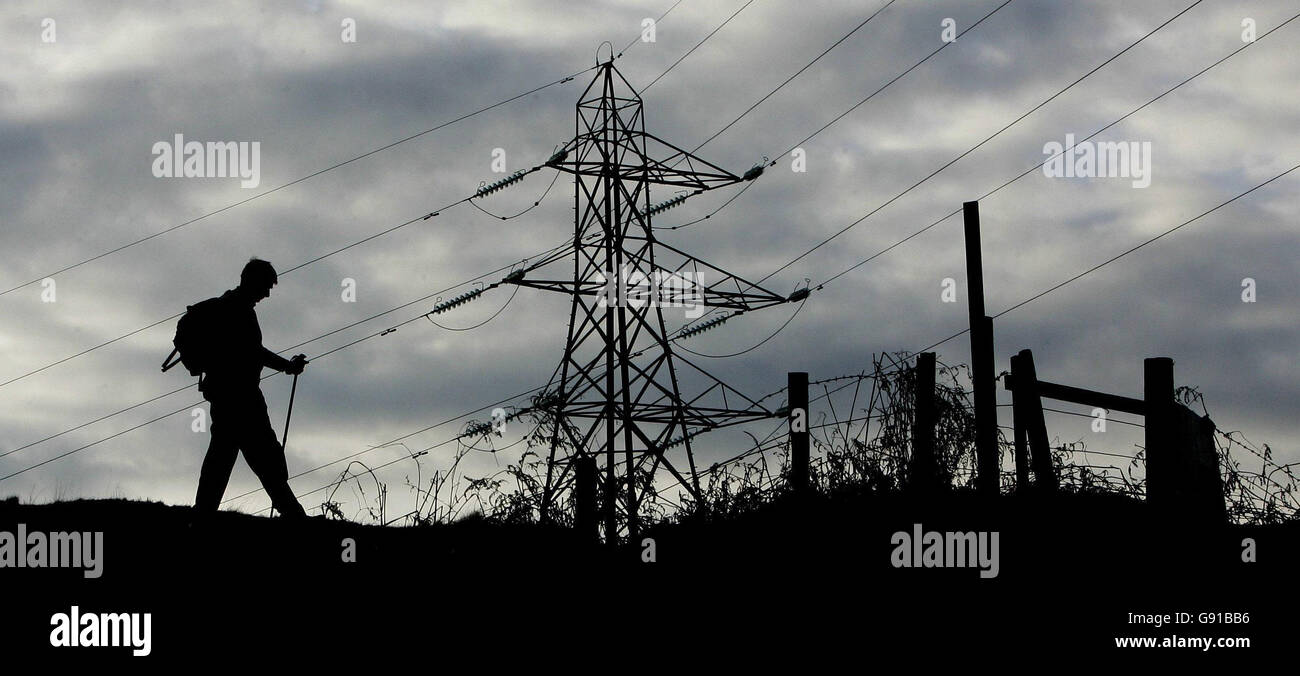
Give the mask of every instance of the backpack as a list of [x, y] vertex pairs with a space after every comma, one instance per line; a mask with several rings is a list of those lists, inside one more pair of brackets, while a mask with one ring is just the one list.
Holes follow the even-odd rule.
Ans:
[[212, 357], [215, 351], [213, 345], [215, 338], [219, 333], [218, 319], [220, 298], [211, 298], [187, 307], [186, 311], [178, 321], [176, 334], [173, 340], [174, 348], [164, 361], [161, 369], [164, 373], [178, 363], [182, 363], [192, 376], [200, 376], [210, 368]]

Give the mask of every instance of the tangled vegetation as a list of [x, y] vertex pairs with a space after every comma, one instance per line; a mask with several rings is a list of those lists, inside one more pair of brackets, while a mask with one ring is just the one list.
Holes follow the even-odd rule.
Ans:
[[[499, 432], [482, 423], [466, 426], [471, 443], [460, 440], [452, 464], [424, 479], [422, 453], [408, 453], [417, 475], [405, 483], [417, 498], [414, 511], [391, 519], [386, 512], [387, 488], [368, 467], [355, 462], [342, 473], [320, 509], [333, 517], [415, 525], [451, 522], [470, 513], [508, 525], [547, 522], [566, 527], [574, 524], [573, 471], [561, 462], [551, 469], [560, 488], [553, 504], [543, 505], [551, 445], [559, 458], [571, 457], [570, 434], [556, 425], [547, 392], [510, 417], [526, 420], [530, 433], [504, 449], [490, 447]], [[811, 451], [809, 478], [811, 489], [826, 497], [895, 493], [908, 487], [916, 377], [915, 366], [901, 354], [876, 357], [870, 371], [810, 383], [811, 410], [818, 413], [809, 423]], [[732, 517], [755, 511], [789, 493], [790, 450], [788, 434], [783, 432], [760, 439], [751, 435], [752, 449], [699, 471], [700, 501], [681, 485], [657, 486], [652, 465], [643, 461], [634, 468], [641, 498], [637, 511], [639, 524]], [[1238, 431], [1227, 432], [1214, 428], [1225, 504], [1230, 521], [1240, 524], [1277, 524], [1300, 517], [1295, 464], [1278, 465], [1268, 444], [1257, 447]], [[935, 380], [935, 451], [940, 485], [951, 490], [973, 489], [975, 461], [975, 424], [967, 367], [938, 364]], [[1063, 442], [1058, 439], [1052, 442], [1052, 459], [1062, 492], [1120, 495], [1143, 500], [1146, 494], [1146, 456], [1140, 445], [1133, 456], [1087, 449], [1083, 441]], [[525, 447], [516, 460], [487, 476], [469, 477], [458, 469], [463, 458], [475, 451], [498, 452], [522, 443]], [[364, 507], [346, 515], [334, 495], [349, 481]], [[1180, 387], [1176, 399], [1209, 417], [1202, 394], [1194, 388]], [[1000, 484], [1003, 494], [1017, 490], [1014, 467], [1002, 467]], [[1122, 464], [1094, 464], [1084, 459], [1097, 455], [1128, 460]], [[998, 430], [1004, 458], [1014, 458], [1006, 432]], [[850, 400], [845, 411], [835, 409], [835, 393]], [[604, 509], [604, 491], [596, 491], [596, 513]], [[375, 488], [361, 491], [363, 477]]]

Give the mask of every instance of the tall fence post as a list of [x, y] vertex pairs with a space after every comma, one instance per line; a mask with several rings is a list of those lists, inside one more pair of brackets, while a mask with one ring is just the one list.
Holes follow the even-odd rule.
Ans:
[[932, 351], [918, 354], [915, 372], [914, 397], [914, 413], [912, 435], [912, 454], [909, 470], [908, 488], [922, 492], [928, 492], [937, 488], [938, 482], [937, 463], [935, 453], [935, 373], [936, 355]]
[[1172, 483], [1171, 461], [1173, 436], [1172, 429], [1174, 398], [1173, 360], [1164, 356], [1144, 359], [1145, 442], [1147, 474], [1147, 499], [1153, 505], [1162, 506], [1170, 503]]
[[1018, 365], [1023, 373], [1016, 376], [1014, 384], [1014, 394], [1023, 396], [1021, 409], [1025, 414], [1026, 431], [1029, 443], [1036, 488], [1049, 491], [1055, 490], [1058, 484], [1047, 434], [1035, 366], [1031, 350], [1025, 349], [1019, 353]]
[[985, 314], [980, 225], [978, 201], [963, 203], [971, 351], [971, 369], [974, 392], [974, 410], [976, 422], [977, 490], [984, 495], [997, 495], [999, 491], [999, 449], [997, 443], [996, 397], [992, 319]]
[[575, 515], [574, 526], [580, 537], [584, 539], [598, 540], [598, 518], [596, 506], [596, 499], [598, 479], [596, 461], [594, 457], [589, 455], [582, 455], [575, 459], [575, 485], [574, 489], [575, 505]]
[[810, 459], [808, 421], [808, 374], [804, 372], [788, 372], [789, 431], [791, 440], [791, 457], [790, 480], [793, 490], [797, 493], [805, 493], [809, 486], [809, 463]]
[[994, 370], [993, 319], [985, 314], [979, 318], [973, 326], [972, 337], [972, 374], [976, 423], [977, 475], [977, 490], [986, 495], [998, 495], [1000, 487], [1000, 464], [1001, 450], [998, 445], [997, 426], [996, 381]]
[[1030, 468], [1027, 435], [1027, 429], [1029, 418], [1029, 413], [1025, 407], [1026, 397], [1023, 389], [1019, 385], [1027, 381], [1025, 368], [1021, 362], [1021, 356], [1017, 354], [1010, 357], [1011, 382], [1016, 385], [1012, 390], [1013, 403], [1012, 407], [1014, 435], [1014, 454], [1016, 473], [1016, 487], [1018, 491], [1029, 487], [1029, 478]]

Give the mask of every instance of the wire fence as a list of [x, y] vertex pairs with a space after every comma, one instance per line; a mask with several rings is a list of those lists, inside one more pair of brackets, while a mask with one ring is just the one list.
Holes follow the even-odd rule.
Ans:
[[[811, 382], [809, 426], [810, 442], [809, 483], [818, 494], [831, 497], [897, 493], [908, 487], [916, 371], [899, 354], [873, 357], [872, 369]], [[541, 521], [546, 465], [554, 419], [535, 409], [530, 433], [500, 448], [492, 428], [466, 426], [479, 434], [459, 442], [450, 466], [423, 480], [405, 484], [417, 497], [418, 507], [394, 520], [385, 513], [386, 486], [369, 472], [344, 471], [332, 485], [321, 511], [339, 517], [345, 507], [337, 498], [340, 486], [370, 479], [365, 492], [355, 494], [351, 513], [377, 523], [429, 524], [450, 522], [472, 511], [502, 522], [525, 523]], [[746, 432], [753, 443], [744, 450], [698, 470], [699, 500], [679, 481], [659, 482], [651, 469], [639, 463], [632, 473], [642, 496], [635, 515], [641, 525], [701, 518], [726, 518], [748, 513], [790, 494], [791, 438], [783, 417], [762, 438]], [[1269, 445], [1256, 445], [1236, 431], [1215, 430], [1224, 500], [1231, 523], [1261, 525], [1300, 519], [1295, 464], [1274, 463]], [[943, 485], [955, 490], [973, 490], [976, 472], [975, 429], [968, 368], [940, 363], [936, 375], [936, 456]], [[1139, 446], [1132, 454], [1089, 448], [1083, 441], [1061, 442], [1051, 444], [1051, 458], [1062, 493], [1106, 494], [1146, 500], [1146, 451]], [[490, 475], [475, 477], [460, 468], [463, 457], [475, 452], [494, 454], [521, 447], [519, 458]], [[1000, 431], [998, 442], [1002, 450], [1001, 491], [1006, 496], [1017, 490], [1011, 441]], [[545, 516], [555, 524], [572, 525], [575, 505], [564, 490]], [[1195, 388], [1178, 388], [1180, 403], [1199, 405], [1208, 418], [1203, 398]], [[411, 453], [388, 464], [407, 461], [422, 471], [423, 453]], [[782, 388], [761, 398], [770, 399], [786, 391]]]

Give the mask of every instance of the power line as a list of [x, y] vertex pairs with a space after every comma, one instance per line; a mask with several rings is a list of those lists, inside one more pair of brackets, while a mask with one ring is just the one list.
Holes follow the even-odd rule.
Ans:
[[[944, 43], [943, 45], [899, 74], [863, 99], [820, 128], [791, 148], [780, 155], [775, 159], [769, 161], [765, 166], [769, 167], [774, 166], [778, 160], [788, 154], [801, 145], [816, 136], [853, 110], [860, 106], [908, 74], [927, 61], [932, 57], [952, 43]], [[883, 205], [879, 206], [874, 210], [848, 226], [843, 230], [837, 233], [827, 240], [816, 246], [811, 250], [801, 255], [780, 268], [767, 275], [758, 281], [760, 284], [791, 265], [829, 241], [829, 239], [833, 239], [841, 234], [848, 229], [856, 225], [868, 217], [886, 206], [891, 202], [897, 199], [907, 192], [916, 187], [916, 184], [906, 191]], [[721, 206], [700, 219], [697, 219], [681, 225], [668, 228], [674, 230], [686, 227], [708, 219], [729, 205], [742, 195], [753, 183], [752, 181], [747, 186]], [[994, 15], [1013, 0], [1007, 0], [996, 7], [991, 11], [969, 26], [957, 34], [953, 42], [961, 37], [981, 24], [986, 20]], [[793, 78], [804, 71], [809, 66], [822, 56], [827, 52], [824, 52], [815, 59], [789, 79]], [[759, 104], [757, 103], [744, 113], [730, 124], [727, 126], [729, 127]], [[868, 17], [868, 21], [889, 5], [887, 5]], [[834, 44], [838, 44], [853, 33], [851, 32], [842, 38]], [[758, 102], [760, 103], [777, 90], [774, 90]], [[924, 182], [934, 175], [933, 173], [930, 177], [923, 179], [917, 185]], [[950, 164], [962, 158], [958, 157], [949, 163]], [[713, 140], [720, 132], [707, 140]], [[777, 89], [785, 85], [784, 81]], [[712, 311], [704, 315], [706, 318]], [[866, 21], [858, 26], [865, 25]], [[854, 32], [858, 29], [855, 27]], [[939, 173], [936, 170], [935, 174]], [[972, 151], [968, 151], [967, 154]]]
[[[784, 330], [799, 315], [805, 304], [801, 301], [792, 315], [779, 327], [771, 334], [754, 345], [746, 349], [731, 353], [719, 355], [714, 355], [697, 352], [683, 346], [679, 346], [679, 348], [694, 355], [707, 358], [729, 358], [742, 355], [757, 349], [774, 338]], [[733, 313], [732, 316], [739, 313]]]
[[[994, 133], [924, 177], [890, 199], [785, 264], [771, 274], [777, 274], [838, 237], [910, 192], [949, 167], [964, 158], [1060, 96], [1124, 54], [1202, 2], [1204, 0], [1196, 0], [1185, 8], [1120, 51], [1004, 126]], [[796, 146], [800, 145], [840, 118], [836, 118]], [[936, 54], [950, 43], [946, 43], [925, 58], [927, 59]], [[967, 32], [977, 26], [978, 22], [967, 29]], [[979, 21], [981, 22], [991, 16], [992, 12]], [[1002, 4], [994, 12], [1008, 4]], [[916, 65], [923, 63], [924, 59]]]
[[1300, 168], [1299, 163], [1265, 181], [1205, 211], [1200, 214], [1154, 236], [1082, 272], [1020, 302], [993, 316], [997, 318], [1053, 292], [1060, 288], [1136, 251], [1233, 202], [1244, 197], [1265, 186]]
[[[308, 179], [316, 175], [351, 162], [376, 153], [401, 143], [423, 135], [454, 123], [460, 120], [528, 95], [550, 86], [570, 80], [577, 76], [594, 69], [599, 66], [593, 66], [569, 76], [562, 80], [556, 81], [467, 115], [434, 128], [392, 143], [388, 145], [334, 166], [260, 194], [230, 205], [162, 232], [155, 234], [119, 248], [83, 261], [77, 264], [31, 281], [0, 293], [2, 295], [45, 278], [79, 266], [141, 242], [148, 240], [220, 212], [234, 207], [266, 194]], [[558, 171], [549, 186], [532, 206], [513, 216], [500, 216], [491, 213], [481, 207], [469, 197], [456, 201], [422, 216], [414, 218], [327, 253], [301, 263], [279, 273], [284, 275], [324, 259], [406, 227], [421, 220], [426, 220], [435, 216], [446, 210], [465, 202], [469, 203], [490, 216], [503, 220], [508, 220], [520, 216], [538, 206], [550, 191], [559, 175]], [[76, 358], [131, 336], [180, 317], [184, 313], [178, 313], [91, 347], [69, 356], [0, 383], [1, 387], [25, 378]], [[679, 4], [680, 0], [660, 16], [660, 21]], [[528, 170], [528, 174], [538, 170], [543, 164]], [[709, 37], [729, 21], [729, 19], [711, 33]], [[665, 75], [669, 71], [665, 71], [660, 76]], [[623, 50], [627, 51], [631, 44]]]
[[[594, 65], [566, 76], [455, 118], [316, 171], [244, 199], [240, 200], [176, 225], [109, 250], [0, 292], [2, 296], [24, 287], [73, 269], [169, 233], [252, 201], [306, 181], [320, 175], [366, 158], [407, 142], [440, 130], [475, 116], [557, 85], [566, 83], [598, 67]], [[660, 16], [657, 21], [661, 21], [683, 1], [679, 0]], [[638, 41], [635, 37], [616, 58], [620, 57]]]
[[[0, 477], [0, 482], [95, 446], [99, 444], [140, 428], [160, 421], [166, 418], [201, 404], [201, 401], [151, 419], [118, 432], [36, 463], [22, 469]], [[375, 337], [386, 335], [397, 328], [423, 318], [422, 316], [407, 320], [385, 331], [373, 333], [317, 355], [311, 359], [315, 361]], [[275, 374], [271, 374], [260, 379], [264, 380]]]
[[553, 176], [551, 181], [543, 192], [531, 205], [512, 215], [506, 216], [492, 213], [478, 204], [478, 203], [470, 199], [469, 203], [481, 212], [495, 219], [505, 221], [515, 219], [528, 213], [540, 205], [552, 189], [560, 176], [561, 172], [557, 170]]
[[725, 20], [715, 28], [698, 43], [687, 51], [673, 63], [664, 71], [641, 90], [642, 94], [670, 72], [674, 68], [725, 26], [747, 7], [755, 0], [749, 0], [733, 13]]
[[[1000, 317], [1085, 276], [1139, 249], [1180, 229], [1185, 226], [1238, 200], [1300, 168], [1298, 164], [1270, 178], [1167, 230], [1101, 263], [1054, 286], [1012, 306], [995, 315], [994, 318]], [[908, 353], [909, 356], [928, 351], [968, 332], [970, 328], [966, 328], [926, 347]], [[1065, 411], [1057, 412], [1070, 413]]]
[[[622, 57], [624, 53], [641, 41], [640, 35], [638, 35], [613, 58], [617, 59]], [[680, 5], [683, 0], [677, 0], [671, 7], [658, 17], [655, 21], [656, 24], [660, 22], [679, 5]]]
[[[418, 303], [426, 301], [439, 295], [509, 269], [517, 263], [511, 263], [473, 278], [434, 292], [400, 305], [353, 322], [292, 346], [285, 348], [280, 352], [290, 351]], [[1, 458], [113, 417], [195, 386], [190, 384], [89, 421], [0, 454]], [[526, 258], [524, 261], [552, 256], [571, 245], [566, 243]], [[172, 412], [169, 416], [202, 404], [201, 400]], [[260, 379], [265, 380], [276, 374], [272, 373]]]
[[0, 292], [0, 297], [24, 287], [73, 269], [161, 236], [294, 185], [298, 184], [325, 173], [392, 148], [401, 144], [447, 127], [469, 118], [556, 85], [568, 82], [578, 76], [597, 68], [592, 66], [506, 99], [463, 115], [433, 127], [392, 142], [359, 155], [314, 172], [168, 228], [138, 239], [28, 281]]
[[[196, 386], [194, 384], [190, 384], [137, 403], [100, 417], [26, 444], [0, 454], [0, 458], [2, 458], [40, 444], [58, 437], [108, 419], [137, 408]], [[172, 413], [178, 413], [191, 407], [187, 406]]]
[[[901, 79], [967, 33], [975, 28], [1009, 4], [1013, 0], [1006, 0], [991, 11], [957, 34], [953, 41], [945, 43], [861, 100], [784, 152], [767, 162], [766, 167], [775, 166], [777, 161], [816, 136], [842, 118]], [[718, 132], [696, 147], [696, 150], [715, 138], [728, 128], [733, 125], [791, 80], [810, 66], [872, 18], [888, 6], [888, 4], [875, 12], [865, 21], [796, 73]]]
[[[203, 402], [196, 402], [171, 412], [155, 418], [112, 435], [108, 437], [102, 438], [54, 457], [47, 459], [46, 460], [24, 468], [18, 471], [2, 477], [0, 477], [0, 481], [10, 478], [45, 465], [46, 464], [71, 455], [104, 442], [122, 435], [126, 433], [161, 420], [201, 404]], [[429, 313], [424, 314], [404, 321], [383, 331], [373, 333], [337, 347], [315, 356], [313, 360], [319, 359], [355, 345], [375, 337], [381, 337], [395, 331], [400, 327], [416, 321], [427, 316]], [[98, 421], [97, 420], [90, 423], [86, 423], [75, 428], [69, 429], [36, 442], [33, 442], [23, 447], [16, 449], [5, 454], [13, 453], [41, 442], [67, 433]], [[545, 259], [554, 256], [556, 252], [569, 246], [568, 244], [565, 244], [538, 255]], [[131, 409], [149, 402], [141, 402], [143, 403], [132, 406], [100, 419], [101, 420]], [[539, 388], [534, 388], [524, 393], [526, 394], [549, 386], [549, 380], [547, 385]], [[269, 374], [261, 378], [262, 381], [273, 376], [275, 374]], [[506, 266], [493, 272], [498, 272], [511, 266]], [[475, 279], [478, 279], [494, 273], [487, 273]], [[188, 388], [180, 388], [180, 389], [168, 394], [172, 394]], [[152, 401], [167, 395], [161, 395], [160, 397], [156, 397], [149, 401]], [[379, 314], [381, 315], [393, 311], [391, 310]], [[296, 348], [307, 343], [302, 343], [297, 346], [293, 346]], [[337, 333], [340, 329], [330, 332], [331, 333]], [[414, 301], [405, 305], [412, 304], [419, 301]], [[483, 407], [474, 410], [477, 411], [487, 407]], [[368, 450], [373, 450], [380, 447], [375, 447]], [[551, 379], [554, 380], [554, 372]], [[456, 286], [463, 286], [463, 283]], [[436, 293], [443, 293], [445, 290]], [[487, 406], [491, 406], [495, 404], [490, 404]], [[531, 257], [536, 259], [537, 256]], [[453, 289], [457, 287], [449, 287]], [[348, 457], [356, 457], [354, 455]], [[470, 280], [471, 282], [476, 280]], [[501, 312], [499, 310], [497, 314]], [[367, 319], [362, 321], [368, 321]], [[311, 340], [306, 342], [312, 342]], [[293, 347], [288, 349], [294, 349]], [[502, 401], [508, 401], [507, 399]], [[314, 471], [313, 469], [308, 471]], [[295, 476], [301, 476], [301, 474]], [[331, 334], [324, 334], [329, 335]]]
[[[1022, 301], [994, 315], [995, 319], [1004, 315], [1065, 286], [1184, 227], [1238, 200], [1300, 168], [1299, 163], [1250, 188], [1210, 208], [1203, 212], [1144, 241], [1133, 247]], [[969, 327], [919, 350], [909, 353], [913, 355], [930, 350], [968, 332]]]
[[[977, 201], [982, 200], [998, 192], [1041, 168], [1048, 162], [1089, 140], [1125, 120], [1226, 61], [1250, 46], [1262, 40], [1272, 33], [1300, 18], [1300, 14], [1296, 14], [1256, 38], [1255, 42], [1245, 43], [1242, 47], [1238, 48], [1120, 117], [1102, 127], [1069, 148], [1047, 158], [1016, 176], [980, 196]], [[853, 270], [863, 265], [960, 213], [963, 209], [959, 208], [902, 239], [820, 283], [818, 287], [826, 285]]]
[[[760, 280], [760, 284], [860, 223], [985, 144], [1113, 61], [1199, 4], [1203, 0], [1197, 0], [1143, 36], [1040, 103], [999, 130], [894, 197], [882, 204]], [[1102, 128], [1075, 144], [1083, 143], [1131, 116], [1240, 52], [1253, 43], [1246, 44]], [[867, 263], [936, 226], [961, 212], [959, 208], [952, 212], [876, 253], [818, 284], [815, 288], [819, 289], [851, 271]], [[800, 146], [860, 105], [881, 91], [883, 86], [794, 146]], [[1041, 167], [1056, 156], [1048, 158], [979, 198], [981, 200], [997, 192]], [[1256, 42], [1291, 22], [1300, 15], [1295, 15], [1256, 38]], [[885, 85], [891, 84], [935, 54], [937, 50]], [[944, 339], [939, 344], [960, 336], [962, 332]], [[977, 23], [965, 29], [964, 33], [974, 28]], [[694, 224], [702, 219], [678, 227]], [[792, 148], [782, 155], [792, 152]], [[1001, 9], [1005, 3], [994, 10]], [[980, 20], [987, 19], [992, 13]], [[731, 203], [730, 199], [723, 207]]]
[[856, 33], [879, 14], [893, 4], [897, 0], [889, 0], [885, 4], [870, 15], [851, 30], [833, 43], [813, 59], [783, 81], [779, 85], [750, 106], [734, 119], [694, 148], [691, 153], [697, 152], [705, 145], [718, 137], [793, 80], [824, 57], [836, 47]]
[[654, 230], [675, 230], [682, 229], [709, 219], [728, 206], [742, 195], [754, 185], [757, 181], [748, 181], [744, 187], [720, 206], [702, 217], [676, 226], [652, 226]]
[[[150, 420], [117, 433], [84, 445], [72, 450], [22, 469], [18, 471], [2, 477], [0, 477], [0, 482], [5, 480], [52, 462], [94, 446], [98, 444], [137, 429], [161, 420], [201, 404], [201, 402], [197, 402], [195, 403], [181, 408]], [[383, 331], [370, 334], [317, 355], [312, 358], [313, 360], [317, 360], [353, 346], [360, 343], [375, 337], [382, 337], [397, 330], [398, 327], [404, 326], [425, 317], [428, 313], [406, 320]], [[555, 255], [555, 252], [568, 247], [570, 245], [566, 244], [552, 249], [547, 252], [543, 252], [542, 256], [544, 260]], [[549, 381], [548, 384], [540, 388], [534, 388], [525, 392], [524, 395], [545, 387], [549, 387]], [[275, 374], [269, 374], [261, 378], [261, 380], [265, 380]], [[380, 447], [374, 447], [363, 452], [368, 452], [369, 450], [373, 450]], [[63, 432], [59, 433], [60, 435], [72, 430], [66, 430]], [[485, 275], [481, 275], [480, 278], [488, 275], [493, 273], [486, 273]], [[361, 453], [359, 453], [348, 457], [355, 457]], [[482, 410], [485, 406], [475, 410], [475, 411]], [[546, 263], [540, 263], [536, 265], [539, 266]], [[335, 334], [338, 330], [331, 332]], [[490, 404], [486, 406], [493, 406], [494, 404]], [[22, 449], [15, 449], [15, 452]], [[327, 466], [334, 463], [327, 463]], [[28, 444], [28, 446], [35, 445], [33, 444]], [[551, 378], [554, 379], [554, 373]], [[508, 399], [501, 401], [510, 401]], [[379, 313], [383, 315], [387, 313]], [[308, 470], [312, 472], [316, 470]], [[301, 476], [301, 474], [295, 476]], [[385, 446], [389, 444], [384, 444]], [[84, 427], [85, 425], [80, 426]]]
[[493, 314], [486, 319], [469, 327], [459, 328], [444, 326], [433, 320], [429, 313], [423, 316], [432, 324], [442, 329], [455, 332], [461, 332], [473, 330], [481, 327], [490, 322], [502, 313], [510, 304], [518, 293], [520, 287], [516, 285], [507, 301]]
[[13, 383], [96, 350], [180, 317], [183, 313], [173, 315], [136, 329], [66, 357], [50, 363], [33, 370], [0, 383], [0, 388]]
[[[1245, 196], [1300, 168], [1300, 163], [1267, 180], [1205, 211], [1200, 214], [1169, 229], [1109, 259], [1042, 292], [1006, 309], [993, 317], [1000, 317], [1020, 307], [1085, 276], [1096, 270], [1180, 229], [1185, 226]], [[915, 354], [926, 351], [963, 334], [970, 329], [966, 329], [929, 346], [910, 353]], [[848, 383], [834, 390], [818, 397], [812, 401], [829, 396], [832, 392], [836, 392], [849, 386]], [[726, 462], [730, 462], [745, 456], [743, 454]], [[1104, 455], [1105, 453], [1094, 451], [1087, 451]], [[482, 407], [476, 410], [481, 410], [487, 407]], [[1058, 411], [1064, 413], [1070, 413], [1066, 411]], [[530, 392], [542, 388], [536, 388]], [[1132, 457], [1130, 456], [1117, 456], [1121, 457]]]
[[[695, 147], [692, 154], [720, 135], [809, 68], [840, 44], [859, 30], [896, 0], [890, 0], [885, 5], [870, 15], [849, 32], [834, 42], [816, 57], [758, 100], [720, 130]], [[656, 229], [679, 230], [709, 219], [728, 206], [752, 187], [755, 182], [751, 180], [737, 193], [720, 206], [702, 217], [676, 226], [655, 226]], [[774, 166], [774, 160], [767, 166]], [[678, 160], [673, 166], [678, 164], [683, 160]]]
[[[0, 292], [1, 296], [29, 285], [163, 235], [264, 196], [305, 181], [332, 170], [381, 152], [400, 144], [428, 134], [558, 84], [563, 84], [584, 73], [594, 70], [597, 66], [592, 66], [517, 95], [375, 149], [218, 209], [172, 227], [102, 253], [61, 269]], [[35, 374], [159, 325], [180, 317], [182, 313], [178, 313], [91, 347], [22, 375], [0, 383], [1, 387]], [[411, 220], [319, 257], [312, 259], [280, 273], [285, 274], [386, 234], [428, 217]], [[662, 14], [657, 21], [661, 21], [680, 4], [680, 0]], [[638, 41], [634, 39], [616, 58], [620, 57]], [[530, 211], [531, 207], [512, 217], [498, 217], [504, 221]], [[532, 206], [537, 206], [550, 190], [549, 186], [546, 191]], [[454, 206], [458, 202], [433, 212], [445, 210]], [[486, 212], [475, 203], [471, 202], [477, 208]]]
[[[169, 229], [141, 239], [113, 250], [85, 260], [79, 263], [0, 293], [1, 295], [48, 277], [66, 271], [123, 249], [148, 240], [202, 219], [303, 181], [330, 170], [379, 152], [449, 125], [466, 118], [535, 92], [555, 84], [567, 81], [594, 68], [594, 65], [562, 80], [553, 82], [502, 102], [448, 122], [436, 127], [400, 140], [333, 166], [230, 205]], [[559, 174], [557, 171], [551, 183], [533, 205], [512, 216], [500, 216], [487, 211], [468, 197], [448, 204], [425, 215], [413, 218], [327, 253], [308, 260], [285, 270], [278, 274], [287, 274], [357, 246], [386, 235], [422, 220], [426, 220], [464, 202], [468, 202], [473, 206], [488, 215], [501, 220], [509, 220], [525, 214], [540, 204], [554, 185]], [[177, 313], [145, 326], [131, 331], [35, 369], [0, 383], [0, 388], [36, 374], [119, 341], [180, 317], [184, 313]], [[775, 89], [770, 92], [730, 123], [729, 127], [768, 98], [867, 23], [877, 14], [895, 0], [891, 0], [886, 5], [863, 21], [849, 33], [842, 37]], [[754, 0], [750, 0], [716, 28], [698, 44], [680, 58], [651, 83], [656, 82], [724, 26]], [[720, 211], [746, 191], [752, 185], [752, 181], [714, 212]], [[675, 228], [693, 224], [711, 217], [712, 213], [703, 218]], [[661, 19], [678, 6], [675, 4], [659, 18]], [[529, 173], [542, 168], [539, 166], [529, 170]], [[720, 135], [720, 131], [708, 140]], [[974, 25], [962, 32], [969, 31]], [[631, 44], [623, 50], [630, 48]]]
[[[283, 276], [310, 265], [418, 222], [431, 219], [462, 203], [471, 202], [471, 197], [465, 197], [445, 205], [428, 213], [407, 220], [336, 249], [293, 266], [278, 273]], [[146, 326], [136, 329], [76, 353], [0, 383], [0, 388], [23, 379], [139, 333], [182, 316], [185, 313], [177, 313]], [[531, 174], [546, 165], [540, 165], [526, 171]]]

